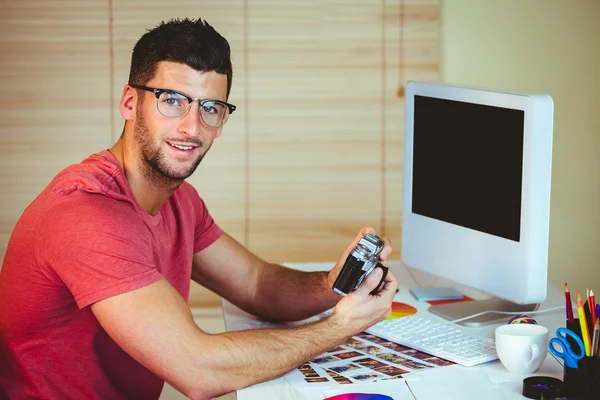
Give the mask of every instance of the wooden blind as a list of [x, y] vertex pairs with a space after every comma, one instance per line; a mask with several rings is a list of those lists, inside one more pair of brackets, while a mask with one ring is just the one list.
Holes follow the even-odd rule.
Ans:
[[[7, 0], [0, 21], [0, 72], [7, 95], [0, 100], [0, 172], [0, 255], [4, 254], [11, 230], [24, 209], [59, 170], [113, 144], [124, 126], [117, 106], [123, 87], [127, 82], [131, 50], [140, 36], [163, 20], [178, 17], [203, 17], [230, 41], [235, 76], [229, 101], [238, 107], [202, 164], [189, 180], [199, 191], [219, 225], [261, 257], [274, 262], [335, 261], [361, 226], [372, 226], [381, 234], [390, 236], [399, 258], [402, 197], [403, 137], [403, 84], [410, 79], [438, 80], [440, 0], [325, 1], [223, 0], [217, 2], [100, 0], [82, 2]], [[190, 300], [191, 305], [215, 305], [220, 300], [214, 295], [194, 284]]]

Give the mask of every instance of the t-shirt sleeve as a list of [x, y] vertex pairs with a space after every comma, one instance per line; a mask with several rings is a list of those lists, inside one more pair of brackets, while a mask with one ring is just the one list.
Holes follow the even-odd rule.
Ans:
[[195, 189], [191, 185], [184, 183], [187, 187], [188, 195], [191, 200], [196, 218], [194, 246], [194, 254], [205, 249], [213, 243], [223, 234], [223, 230], [216, 224], [209, 212], [204, 201], [200, 197]]
[[157, 269], [153, 259], [151, 245], [142, 231], [147, 228], [139, 218], [132, 218], [132, 213], [137, 213], [129, 203], [116, 201], [100, 194], [79, 193], [72, 194], [52, 208], [40, 219], [36, 234], [35, 249], [37, 259], [41, 266], [47, 273], [56, 274], [71, 292], [79, 308], [83, 308], [100, 300], [137, 289], [155, 282], [163, 278]]

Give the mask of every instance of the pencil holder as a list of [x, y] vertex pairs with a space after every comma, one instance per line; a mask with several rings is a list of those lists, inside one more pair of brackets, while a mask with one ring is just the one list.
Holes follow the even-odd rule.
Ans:
[[564, 388], [570, 397], [579, 400], [597, 400], [599, 395], [600, 385], [600, 358], [596, 357], [586, 357], [578, 361], [579, 368], [572, 368], [564, 367], [564, 374], [563, 378]]
[[[600, 387], [600, 358], [588, 357], [586, 356], [578, 361], [578, 368], [569, 368], [565, 366], [563, 373], [564, 390], [572, 398], [579, 400], [597, 400]], [[576, 334], [583, 340], [581, 327], [579, 319], [574, 319], [573, 322], [566, 321], [566, 327]], [[566, 337], [572, 349], [575, 353], [579, 353], [579, 345], [569, 336]]]
[[[566, 327], [577, 335], [579, 338], [583, 340], [580, 322], [579, 323], [579, 319], [574, 319], [573, 322], [566, 321]], [[567, 340], [574, 352], [579, 353], [579, 346], [572, 337], [568, 336], [566, 336]]]

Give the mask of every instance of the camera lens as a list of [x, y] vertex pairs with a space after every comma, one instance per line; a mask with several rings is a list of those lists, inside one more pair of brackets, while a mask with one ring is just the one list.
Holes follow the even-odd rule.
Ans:
[[353, 255], [358, 259], [364, 261], [366, 260], [370, 257], [371, 253], [370, 249], [360, 244], [357, 244], [353, 250]]

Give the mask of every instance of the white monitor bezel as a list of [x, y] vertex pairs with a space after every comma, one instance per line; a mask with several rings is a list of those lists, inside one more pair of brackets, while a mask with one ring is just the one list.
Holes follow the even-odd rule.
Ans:
[[[539, 94], [524, 94], [423, 82], [410, 82], [406, 85], [404, 180], [402, 235], [402, 260], [407, 265], [481, 290], [503, 299], [522, 304], [541, 302], [546, 299], [552, 150], [553, 102], [551, 96]], [[521, 210], [520, 242], [514, 241], [412, 213], [412, 158], [414, 131], [414, 99], [416, 95], [515, 109], [524, 111], [523, 171]]]

